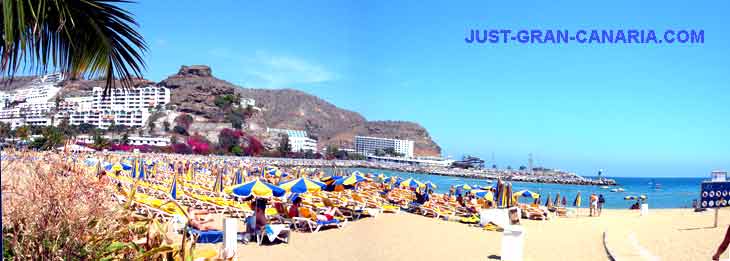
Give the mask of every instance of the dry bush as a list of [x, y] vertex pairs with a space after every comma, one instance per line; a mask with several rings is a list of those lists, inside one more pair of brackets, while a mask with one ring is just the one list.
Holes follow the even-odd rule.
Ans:
[[[128, 243], [134, 239], [135, 232], [129, 225], [128, 216], [118, 204], [110, 200], [111, 190], [95, 178], [80, 173], [70, 172], [65, 164], [50, 164], [42, 160], [28, 161], [10, 161], [4, 160], [2, 172], [2, 205], [3, 233], [5, 241], [3, 252], [5, 259], [33, 260], [97, 260], [105, 257], [122, 258], [134, 256], [134, 248]], [[45, 160], [63, 161], [61, 158]]]

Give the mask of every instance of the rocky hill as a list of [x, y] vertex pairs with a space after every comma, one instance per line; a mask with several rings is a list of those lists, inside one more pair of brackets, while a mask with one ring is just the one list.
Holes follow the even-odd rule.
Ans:
[[343, 109], [317, 97], [297, 90], [289, 89], [263, 89], [243, 88], [214, 77], [210, 67], [197, 65], [199, 66], [182, 66], [178, 73], [171, 76], [159, 83], [171, 89], [172, 95], [171, 103], [178, 106], [178, 110], [209, 118], [216, 118], [219, 110], [214, 103], [215, 96], [230, 94], [255, 99], [257, 107], [263, 108], [261, 112], [247, 122], [246, 126], [248, 131], [265, 136], [265, 127], [275, 128], [298, 129], [306, 130], [311, 135], [317, 138], [321, 145], [334, 145], [351, 148], [354, 136], [358, 135], [415, 140], [415, 155], [433, 156], [440, 155], [440, 148], [430, 137], [427, 130], [417, 123], [398, 121], [368, 121], [358, 113]]
[[[230, 127], [230, 123], [223, 122], [223, 112], [215, 103], [215, 98], [222, 95], [237, 95], [243, 98], [253, 98], [261, 111], [253, 115], [245, 124], [246, 131], [264, 139], [271, 138], [266, 132], [266, 127], [305, 130], [317, 139], [321, 146], [334, 145], [346, 148], [353, 148], [353, 139], [355, 135], [415, 140], [415, 155], [432, 156], [440, 155], [441, 148], [430, 138], [427, 130], [417, 123], [398, 121], [368, 121], [358, 113], [340, 108], [315, 96], [294, 89], [260, 89], [244, 88], [214, 77], [210, 67], [202, 65], [182, 66], [176, 74], [170, 76], [157, 84], [171, 89], [171, 104], [176, 105], [178, 111], [193, 114], [199, 119], [205, 119], [206, 128], [213, 130], [217, 129], [213, 124]], [[66, 97], [89, 91], [96, 86], [104, 86], [104, 81], [84, 80], [68, 80], [61, 83], [64, 87], [60, 95]], [[0, 90], [8, 90], [26, 85], [33, 77], [16, 77], [11, 84], [4, 83], [8, 79], [0, 79]], [[135, 87], [155, 83], [144, 79], [135, 79]], [[216, 140], [215, 136], [209, 139]]]

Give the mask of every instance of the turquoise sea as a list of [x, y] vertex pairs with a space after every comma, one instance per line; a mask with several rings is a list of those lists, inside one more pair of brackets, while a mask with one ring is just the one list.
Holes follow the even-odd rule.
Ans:
[[[646, 178], [606, 177], [615, 179], [624, 192], [610, 192], [610, 189], [603, 189], [598, 186], [544, 184], [517, 182], [513, 182], [513, 191], [527, 189], [544, 195], [543, 200], [549, 193], [553, 199], [557, 193], [565, 197], [570, 205], [578, 192], [581, 192], [583, 202], [582, 206], [587, 207], [588, 196], [592, 193], [603, 194], [606, 199], [606, 208], [622, 209], [627, 208], [636, 201], [623, 200], [625, 196], [632, 196], [647, 195], [650, 208], [682, 208], [691, 207], [693, 199], [699, 198], [700, 183], [707, 178]], [[348, 169], [348, 171], [358, 170], [362, 172], [378, 174], [382, 173], [388, 176], [399, 176], [403, 178], [414, 178], [420, 181], [430, 181], [436, 184], [438, 193], [447, 193], [451, 185], [467, 184], [484, 186], [491, 185], [486, 180], [451, 177], [418, 173], [411, 173], [374, 169]], [[659, 184], [661, 188], [655, 189], [651, 182]], [[528, 199], [522, 199], [524, 203]]]

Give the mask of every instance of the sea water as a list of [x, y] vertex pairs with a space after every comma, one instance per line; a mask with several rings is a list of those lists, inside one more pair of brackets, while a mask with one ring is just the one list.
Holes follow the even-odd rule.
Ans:
[[[565, 195], [567, 203], [570, 207], [579, 191], [582, 199], [581, 207], [588, 208], [588, 198], [591, 193], [602, 194], [606, 200], [604, 208], [627, 209], [637, 200], [625, 200], [625, 196], [634, 196], [647, 195], [649, 208], [687, 208], [692, 206], [692, 201], [699, 198], [700, 183], [707, 178], [656, 178], [646, 177], [638, 178], [616, 177], [606, 177], [616, 180], [619, 186], [611, 186], [607, 189], [603, 189], [598, 186], [552, 184], [517, 182], [512, 182], [514, 192], [525, 189], [539, 193], [542, 197], [542, 204], [545, 204], [545, 200], [550, 194], [552, 201], [558, 192], [561, 198]], [[414, 178], [423, 182], [430, 181], [437, 185], [436, 192], [441, 193], [448, 193], [450, 186], [463, 184], [485, 186], [490, 186], [495, 183], [489, 183], [483, 179], [475, 179], [444, 176], [421, 173], [412, 173], [386, 170], [353, 168], [346, 171], [357, 170], [364, 173], [383, 174], [387, 176], [398, 176], [402, 178]], [[610, 192], [614, 188], [623, 188], [625, 192]], [[519, 200], [524, 203], [531, 202], [531, 199], [523, 198]], [[653, 184], [659, 184], [658, 188]]]

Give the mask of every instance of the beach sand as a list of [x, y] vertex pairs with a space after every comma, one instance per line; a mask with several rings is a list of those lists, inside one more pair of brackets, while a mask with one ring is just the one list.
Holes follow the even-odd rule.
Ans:
[[[730, 210], [720, 210], [720, 220], [718, 228], [713, 228], [713, 211], [695, 213], [688, 209], [651, 210], [648, 216], [640, 217], [638, 211], [622, 210], [604, 210], [602, 217], [586, 217], [588, 209], [581, 209], [579, 217], [557, 218], [547, 221], [521, 220], [527, 233], [525, 240], [525, 260], [608, 260], [604, 244], [604, 231], [611, 250], [621, 260], [650, 260], [656, 257], [662, 260], [709, 260], [721, 240], [730, 221]], [[406, 213], [394, 214], [383, 214], [375, 218], [367, 218], [352, 222], [342, 229], [329, 229], [315, 233], [292, 233], [291, 244], [277, 243], [272, 245], [240, 244], [237, 251], [240, 260], [296, 260], [300, 261], [347, 260], [499, 260], [502, 234], [463, 224], [439, 220]], [[220, 247], [219, 245], [199, 244], [198, 247]]]

